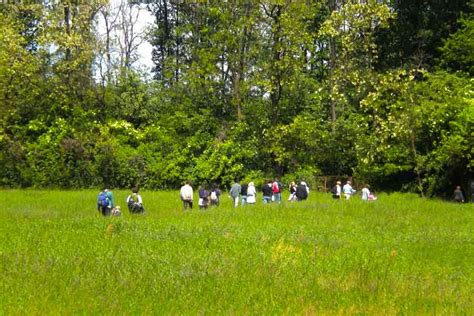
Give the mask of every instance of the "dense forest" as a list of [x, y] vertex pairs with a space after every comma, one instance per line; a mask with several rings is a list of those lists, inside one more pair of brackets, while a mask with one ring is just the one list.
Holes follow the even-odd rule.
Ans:
[[[232, 1], [122, 0], [118, 6], [105, 1], [45, 0], [0, 5], [0, 187], [83, 188], [104, 185], [115, 187], [176, 188], [186, 179], [229, 184], [235, 176], [258, 182], [279, 175], [284, 180], [303, 178], [310, 182], [318, 176], [353, 177], [381, 190], [397, 190], [417, 192], [426, 196], [450, 196], [455, 185], [466, 185], [474, 176], [474, 96], [472, 76], [474, 72], [474, 32], [473, 1], [461, 0], [250, 0]], [[138, 47], [145, 39], [153, 45], [153, 68], [151, 76], [137, 66]], [[154, 24], [144, 32], [137, 32], [138, 9], [150, 11], [155, 18]]]

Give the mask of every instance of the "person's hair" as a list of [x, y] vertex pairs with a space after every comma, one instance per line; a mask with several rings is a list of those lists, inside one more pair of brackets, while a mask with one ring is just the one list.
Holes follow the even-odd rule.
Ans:
[[239, 178], [237, 177], [235, 177], [234, 180], [234, 182], [239, 182]]
[[136, 193], [134, 194], [138, 193], [139, 189], [138, 187], [133, 187], [132, 189], [132, 193]]

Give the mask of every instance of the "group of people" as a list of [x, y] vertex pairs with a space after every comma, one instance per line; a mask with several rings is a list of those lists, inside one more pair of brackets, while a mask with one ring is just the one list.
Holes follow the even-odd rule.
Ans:
[[[249, 204], [251, 205], [257, 203], [257, 191], [254, 182], [240, 184], [239, 179], [235, 179], [233, 184], [230, 188], [229, 195], [233, 201], [234, 207], [238, 207], [239, 203], [242, 205]], [[266, 204], [274, 202], [277, 203], [281, 203], [282, 198], [283, 186], [278, 177], [273, 180], [267, 180], [261, 188], [262, 196], [262, 202]], [[199, 198], [198, 203], [200, 209], [204, 209], [210, 206], [215, 206], [219, 205], [220, 200], [222, 193], [217, 185], [212, 185], [210, 189], [205, 185], [201, 185], [198, 190], [198, 194]], [[305, 181], [301, 181], [297, 186], [295, 182], [291, 183], [289, 188], [290, 192], [290, 196], [288, 200], [293, 201], [300, 201], [308, 199], [309, 189]], [[193, 207], [193, 188], [188, 180], [180, 189], [180, 197], [183, 203], [183, 208], [186, 210]]]
[[[229, 196], [232, 198], [234, 207], [238, 207], [239, 201], [241, 205], [250, 204], [255, 204], [257, 200], [257, 192], [254, 182], [240, 184], [238, 179], [235, 179], [233, 184], [230, 189]], [[103, 188], [99, 194], [97, 200], [97, 210], [104, 216], [117, 216], [121, 215], [120, 206], [115, 204], [112, 191], [107, 188]], [[218, 206], [222, 193], [216, 184], [209, 187], [203, 183], [198, 190], [198, 205], [200, 209], [205, 209], [210, 206]], [[282, 199], [283, 186], [278, 177], [273, 180], [267, 180], [261, 188], [263, 204], [273, 203], [281, 203]], [[310, 190], [305, 181], [300, 181], [298, 184], [291, 182], [288, 188], [290, 194], [287, 201], [303, 201], [307, 199]], [[126, 203], [131, 214], [141, 214], [145, 213], [145, 209], [143, 205], [143, 200], [139, 192], [139, 190], [136, 186], [126, 198]], [[337, 181], [335, 186], [331, 190], [332, 197], [337, 200], [343, 197], [348, 200], [357, 192], [352, 186], [352, 182], [349, 180], [341, 187], [341, 182]], [[180, 188], [180, 197], [183, 203], [184, 210], [193, 209], [193, 201], [194, 191], [189, 180]], [[370, 190], [369, 184], [365, 184], [361, 191], [361, 200], [370, 201], [378, 199]], [[459, 185], [454, 192], [454, 200], [458, 202], [464, 202], [464, 196]]]
[[[331, 189], [332, 197], [335, 199], [340, 199], [342, 195], [344, 198], [348, 200], [357, 192], [352, 186], [352, 183], [349, 179], [345, 184], [345, 185], [341, 187], [341, 182], [337, 181], [335, 186]], [[377, 198], [374, 194], [370, 192], [369, 185], [365, 184], [362, 189], [361, 194], [362, 200], [369, 201], [378, 199]]]
[[[121, 214], [120, 206], [115, 204], [113, 195], [112, 191], [107, 188], [103, 188], [99, 194], [97, 200], [97, 210], [104, 216], [120, 216]], [[141, 214], [145, 213], [145, 211], [142, 198], [137, 187], [132, 189], [132, 193], [127, 196], [126, 201], [128, 209], [131, 214]]]
[[[219, 205], [220, 200], [221, 192], [217, 185], [212, 185], [210, 188], [204, 184], [199, 187], [198, 192], [199, 198], [198, 202], [198, 206], [202, 209], [206, 209], [209, 205], [214, 206]], [[180, 197], [183, 202], [183, 206], [185, 210], [189, 208], [192, 209], [193, 207], [193, 198], [194, 194], [193, 189], [189, 180], [180, 188]]]
[[[242, 205], [249, 204], [255, 204], [257, 200], [257, 192], [254, 182], [240, 184], [239, 179], [235, 179], [233, 184], [230, 188], [229, 195], [233, 202], [234, 207], [238, 207], [239, 203]], [[263, 204], [273, 203], [281, 203], [282, 199], [283, 186], [278, 177], [273, 180], [266, 180], [261, 189]], [[221, 192], [217, 185], [213, 185], [209, 190], [206, 185], [199, 186], [199, 199], [198, 204], [201, 209], [205, 209], [210, 205], [218, 206], [221, 195]], [[290, 194], [287, 201], [303, 201], [307, 199], [310, 191], [309, 187], [304, 180], [297, 183], [292, 181], [288, 188]], [[351, 198], [357, 192], [353, 187], [349, 179], [344, 186], [341, 186], [341, 182], [337, 181], [331, 192], [334, 199], [339, 199], [343, 196], [347, 200]], [[183, 202], [183, 206], [185, 210], [193, 207], [193, 188], [188, 180], [181, 188], [180, 193], [180, 197]], [[362, 200], [370, 201], [378, 199], [375, 195], [370, 192], [369, 185], [365, 184], [361, 192]]]
[[[234, 202], [234, 207], [237, 207], [240, 199], [242, 205], [249, 204], [255, 204], [257, 200], [256, 197], [257, 191], [253, 182], [241, 185], [236, 178], [229, 193]], [[277, 203], [281, 203], [282, 199], [283, 186], [278, 176], [273, 180], [269, 179], [265, 181], [261, 188], [262, 196], [262, 203], [266, 204], [274, 202]], [[301, 181], [297, 186], [294, 181], [291, 183], [289, 188], [290, 192], [290, 196], [289, 200], [298, 201], [306, 200], [308, 198], [309, 188], [305, 182]]]

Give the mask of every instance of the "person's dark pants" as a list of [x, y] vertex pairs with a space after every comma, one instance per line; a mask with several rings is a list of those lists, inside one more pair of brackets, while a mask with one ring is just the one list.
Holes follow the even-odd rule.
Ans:
[[105, 207], [101, 207], [99, 208], [102, 215], [105, 216], [110, 216], [111, 214], [111, 208], [110, 208], [106, 206]]
[[183, 206], [185, 211], [188, 207], [188, 205], [191, 210], [193, 208], [193, 204], [192, 200], [183, 200]]
[[340, 195], [334, 194], [332, 195], [333, 199], [340, 199]]

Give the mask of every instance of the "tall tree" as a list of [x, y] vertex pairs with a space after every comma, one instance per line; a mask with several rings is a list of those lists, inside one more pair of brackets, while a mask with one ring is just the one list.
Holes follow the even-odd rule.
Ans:
[[429, 68], [433, 66], [435, 61], [440, 55], [438, 48], [442, 45], [443, 40], [447, 38], [449, 34], [454, 33], [459, 27], [458, 20], [463, 12], [468, 13], [474, 8], [472, 0], [452, 0], [448, 1], [432, 0], [391, 0], [390, 5], [393, 9], [396, 15], [396, 19], [391, 22], [390, 28], [382, 30], [378, 33], [377, 42], [381, 48], [381, 52], [378, 67], [381, 69], [391, 69], [400, 67], [415, 68]]
[[450, 35], [450, 36], [445, 42], [441, 50], [442, 55], [440, 61], [441, 66], [446, 68], [451, 71], [462, 71], [470, 75], [474, 75], [474, 54], [471, 53], [474, 51], [474, 15], [470, 15], [469, 17], [462, 18], [460, 21], [461, 27], [458, 31]]
[[320, 36], [328, 41], [329, 56], [331, 70], [328, 79], [332, 109], [332, 116], [333, 120], [337, 117], [335, 113], [348, 113], [354, 110], [351, 106], [357, 108], [360, 101], [370, 90], [375, 73], [375, 64], [378, 58], [379, 48], [374, 40], [376, 31], [387, 27], [392, 15], [388, 6], [375, 0], [349, 2], [343, 5], [340, 10], [332, 12], [331, 16], [325, 21], [320, 31]]

